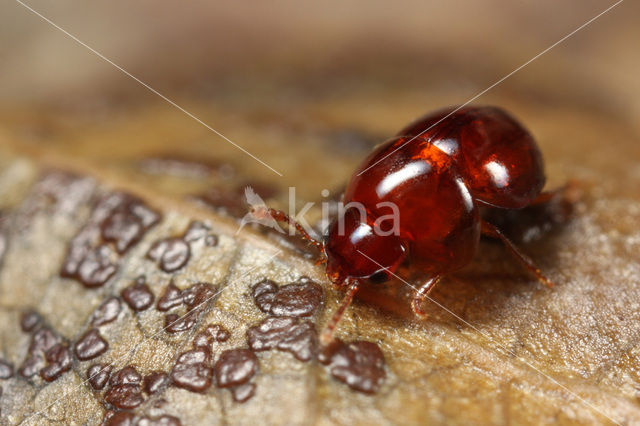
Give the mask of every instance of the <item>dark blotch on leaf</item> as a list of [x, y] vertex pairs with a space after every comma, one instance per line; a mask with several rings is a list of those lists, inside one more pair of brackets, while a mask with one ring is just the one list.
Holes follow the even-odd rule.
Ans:
[[314, 326], [311, 322], [289, 317], [270, 317], [265, 319], [257, 325], [250, 328], [247, 331], [248, 342], [251, 349], [255, 351], [262, 351], [272, 349], [290, 352], [300, 361], [308, 361], [313, 358], [317, 351], [318, 343], [317, 335]]
[[109, 382], [111, 386], [119, 385], [124, 384], [140, 384], [142, 380], [142, 376], [138, 372], [134, 366], [126, 366], [112, 375]]
[[252, 292], [256, 305], [264, 312], [270, 313], [276, 316], [284, 316], [303, 317], [313, 315], [322, 302], [323, 294], [322, 286], [306, 278], [302, 278], [299, 282], [286, 285], [279, 287], [271, 280], [264, 280], [255, 285]]
[[189, 225], [183, 236], [183, 240], [187, 242], [193, 242], [207, 237], [210, 229], [211, 228], [200, 221], [192, 221]]
[[60, 344], [56, 344], [45, 353], [45, 358], [48, 364], [40, 371], [40, 375], [45, 381], [50, 382], [55, 380], [63, 374], [71, 369], [72, 363], [72, 358], [70, 350], [66, 345]]
[[127, 366], [111, 375], [109, 382], [110, 388], [105, 394], [105, 400], [114, 406], [121, 409], [131, 409], [140, 405], [144, 400], [140, 387], [142, 379], [142, 377], [133, 366]]
[[276, 293], [278, 289], [276, 283], [269, 279], [265, 279], [255, 284], [252, 291], [252, 295], [256, 304], [261, 311], [266, 312], [270, 312], [271, 307]]
[[216, 287], [211, 284], [205, 283], [197, 283], [182, 291], [183, 303], [190, 309], [200, 309], [205, 302], [209, 302], [215, 294]]
[[107, 383], [109, 379], [112, 369], [112, 365], [102, 364], [95, 364], [90, 367], [87, 371], [87, 378], [89, 382], [93, 389], [98, 390], [102, 390]]
[[180, 289], [171, 282], [166, 288], [163, 294], [158, 301], [156, 306], [159, 311], [167, 311], [172, 308], [181, 305], [183, 302], [183, 297]]
[[147, 253], [147, 258], [157, 263], [162, 270], [166, 272], [174, 272], [185, 266], [189, 260], [191, 255], [190, 247], [182, 238], [176, 237], [172, 237], [156, 241]]
[[170, 376], [172, 381], [176, 386], [195, 392], [202, 392], [209, 388], [211, 384], [213, 371], [211, 364], [211, 353], [207, 350], [202, 348], [198, 348], [182, 353], [179, 357], [171, 372]]
[[245, 402], [251, 398], [255, 393], [256, 387], [254, 383], [248, 383], [231, 388], [232, 396], [235, 402]]
[[34, 311], [26, 311], [21, 314], [20, 322], [21, 328], [25, 332], [31, 332], [41, 323], [42, 319], [38, 313]]
[[115, 193], [106, 199], [105, 204], [112, 207], [107, 216], [100, 225], [102, 237], [104, 241], [114, 243], [117, 251], [121, 254], [126, 252], [135, 244], [139, 241], [147, 230], [158, 222], [160, 218], [159, 214], [147, 206], [139, 198], [123, 193]]
[[161, 371], [157, 371], [151, 373], [145, 377], [143, 383], [143, 387], [146, 393], [150, 395], [158, 392], [169, 380], [167, 373]]
[[74, 347], [74, 351], [77, 358], [83, 361], [92, 359], [97, 357], [104, 353], [108, 348], [108, 343], [99, 333], [97, 329], [91, 329], [82, 336], [76, 343]]
[[217, 387], [230, 387], [244, 384], [258, 371], [258, 362], [257, 358], [253, 352], [247, 349], [234, 349], [224, 351], [220, 356], [214, 367]]
[[119, 314], [121, 310], [121, 303], [119, 298], [115, 296], [111, 296], [104, 301], [94, 312], [92, 316], [92, 325], [97, 326], [103, 325], [111, 322], [115, 320]]
[[143, 397], [138, 384], [122, 384], [111, 387], [105, 394], [105, 400], [110, 404], [117, 408], [124, 409], [132, 409], [137, 407], [144, 402], [144, 397]]
[[[116, 272], [118, 268], [117, 261], [119, 256], [127, 251], [140, 240], [146, 231], [160, 220], [159, 214], [152, 210], [139, 199], [126, 193], [117, 192], [105, 195], [95, 207], [88, 222], [72, 240], [69, 247], [59, 275], [63, 277], [76, 279], [87, 287], [98, 287], [106, 283]], [[110, 243], [114, 246], [116, 250], [112, 250]]]
[[151, 306], [154, 300], [154, 296], [153, 294], [143, 279], [137, 279], [135, 283], [122, 290], [121, 295], [127, 304], [136, 312], [145, 310]]
[[193, 346], [196, 347], [202, 346], [203, 347], [208, 348], [215, 342], [223, 342], [229, 339], [230, 335], [229, 331], [222, 326], [218, 324], [210, 324], [203, 330], [196, 335], [193, 342]]
[[27, 357], [18, 372], [24, 377], [31, 377], [40, 371], [46, 364], [45, 353], [54, 346], [62, 342], [62, 339], [49, 328], [45, 326], [40, 328], [32, 335]]
[[384, 381], [386, 377], [384, 356], [378, 345], [374, 343], [365, 341], [357, 341], [346, 344], [337, 339], [326, 350], [320, 358], [321, 363], [328, 364], [329, 370], [332, 376], [346, 384], [351, 388], [358, 391], [366, 393], [373, 393], [377, 392]]
[[85, 287], [92, 288], [104, 285], [118, 270], [118, 265], [112, 258], [114, 257], [113, 252], [109, 246], [103, 245], [99, 245], [95, 247], [91, 247], [86, 244], [72, 242], [67, 258], [60, 273], [62, 277], [75, 279], [82, 283]]
[[136, 417], [134, 413], [123, 411], [118, 412], [114, 411], [106, 411], [102, 424], [102, 426], [134, 426], [134, 422]]
[[179, 314], [170, 314], [166, 315], [165, 320], [165, 324], [164, 328], [167, 333], [177, 333], [186, 331], [190, 330], [195, 326], [197, 318], [192, 312], [190, 312], [182, 316], [177, 315]]

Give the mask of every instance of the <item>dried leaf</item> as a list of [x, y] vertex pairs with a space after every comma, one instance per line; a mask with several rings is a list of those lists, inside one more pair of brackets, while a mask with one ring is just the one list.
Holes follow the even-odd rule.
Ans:
[[[580, 177], [589, 186], [573, 221], [524, 246], [559, 285], [551, 291], [542, 288], [508, 259], [500, 246], [485, 241], [475, 262], [455, 277], [444, 281], [432, 294], [437, 304], [428, 305], [430, 319], [420, 322], [405, 314], [402, 300], [376, 308], [373, 303], [356, 302], [341, 325], [337, 336], [346, 341], [366, 341], [379, 345], [385, 360], [382, 376], [363, 367], [377, 385], [372, 395], [353, 390], [357, 382], [339, 364], [322, 365], [315, 356], [301, 356], [299, 351], [315, 339], [313, 330], [321, 329], [340, 297], [328, 286], [321, 269], [303, 255], [291, 256], [291, 249], [269, 235], [246, 230], [235, 236], [235, 221], [195, 207], [189, 192], [161, 195], [157, 187], [134, 184], [144, 180], [145, 171], [130, 169], [131, 182], [114, 177], [106, 167], [87, 174], [80, 161], [68, 164], [74, 172], [54, 170], [7, 151], [2, 155], [3, 234], [6, 245], [0, 278], [2, 359], [13, 367], [13, 376], [2, 380], [1, 415], [5, 423], [43, 424], [61, 422], [97, 423], [117, 407], [141, 417], [175, 416], [185, 424], [215, 424], [223, 421], [289, 423], [410, 423], [447, 418], [462, 423], [531, 419], [542, 422], [640, 421], [638, 406], [638, 276], [637, 195], [599, 180], [600, 164], [566, 163], [565, 175]], [[120, 231], [138, 232], [129, 248], [107, 254], [115, 270], [104, 284], [83, 286], [77, 277], [61, 278], [61, 268], [77, 235], [91, 234], [80, 242], [88, 252], [109, 243], [100, 235], [100, 204], [121, 191], [135, 195], [140, 209], [157, 212], [157, 224], [130, 228], [138, 216], [124, 217], [109, 232], [115, 245]], [[62, 344], [75, 349], [72, 368], [47, 384], [38, 374], [25, 378], [18, 372], [32, 352], [42, 369], [57, 362], [46, 354], [50, 344], [32, 349], [34, 332], [46, 326]], [[286, 303], [274, 307], [278, 287], [297, 282], [305, 275], [322, 285], [322, 304], [309, 311], [295, 303], [289, 314]], [[105, 384], [101, 391], [87, 382], [89, 369], [112, 364], [111, 377], [129, 365], [143, 378], [162, 373], [170, 378], [151, 393], [144, 391], [142, 381]], [[150, 256], [159, 241], [183, 241], [190, 251], [183, 266], [165, 271], [157, 257]], [[213, 367], [225, 351], [257, 347], [255, 365], [238, 360], [219, 372]], [[615, 161], [623, 166], [609, 171], [629, 180], [624, 157], [603, 155], [596, 162]], [[173, 334], [163, 330], [171, 313], [175, 319], [189, 313]], [[238, 378], [232, 391], [217, 385], [216, 374]], [[260, 346], [247, 338], [257, 326], [265, 329]], [[270, 279], [269, 302], [254, 286]], [[228, 330], [228, 340], [218, 340], [207, 326]], [[116, 200], [110, 216], [126, 210], [128, 203]], [[551, 170], [561, 161], [550, 146]], [[84, 263], [98, 267], [102, 264], [92, 257]], [[264, 322], [284, 318], [276, 328]], [[625, 135], [610, 127], [603, 133]], [[376, 302], [376, 292], [363, 297]], [[31, 320], [34, 311], [43, 319]], [[82, 336], [97, 330], [91, 339]]]

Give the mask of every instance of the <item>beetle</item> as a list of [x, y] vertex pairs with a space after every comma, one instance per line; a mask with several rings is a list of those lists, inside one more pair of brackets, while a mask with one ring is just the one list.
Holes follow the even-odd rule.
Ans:
[[[549, 192], [542, 193], [545, 180], [543, 158], [534, 138], [515, 118], [500, 108], [491, 106], [470, 106], [461, 108], [449, 108], [425, 115], [401, 130], [394, 137], [378, 146], [358, 167], [348, 183], [343, 198], [345, 207], [339, 216], [329, 225], [322, 241], [312, 238], [302, 226], [282, 211], [269, 208], [253, 214], [271, 217], [295, 227], [301, 236], [320, 250], [328, 277], [337, 288], [346, 288], [345, 298], [320, 337], [323, 344], [330, 343], [335, 327], [361, 285], [385, 281], [393, 277], [401, 264], [405, 264], [429, 277], [416, 289], [411, 305], [413, 312], [420, 317], [426, 316], [421, 306], [440, 278], [469, 264], [477, 250], [481, 234], [499, 239], [514, 258], [548, 287], [554, 286], [531, 259], [524, 254], [495, 226], [482, 218], [481, 209], [520, 209], [549, 198]], [[383, 224], [379, 219], [393, 214], [397, 216], [393, 226]], [[358, 205], [365, 208], [349, 207]]]

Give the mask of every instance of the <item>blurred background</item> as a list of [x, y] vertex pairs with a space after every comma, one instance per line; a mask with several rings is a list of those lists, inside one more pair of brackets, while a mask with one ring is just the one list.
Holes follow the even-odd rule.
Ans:
[[[282, 1], [241, 3], [197, 0], [184, 5], [169, 1], [26, 2], [30, 6], [153, 87], [172, 96], [197, 95], [215, 102], [225, 98], [258, 98], [280, 106], [301, 97], [339, 97], [344, 91], [394, 89], [410, 91], [427, 101], [436, 92], [458, 90], [460, 97], [451, 97], [451, 103], [464, 101], [614, 3], [600, 0], [544, 1], [453, 0], [391, 2], [377, 0], [306, 2]], [[101, 97], [111, 101], [124, 98], [146, 101], [153, 96], [15, 1], [6, 1], [1, 7], [2, 25], [0, 30], [3, 80], [0, 85], [0, 95], [5, 102], [67, 101]], [[638, 3], [626, 1], [499, 89], [520, 88], [547, 101], [570, 100], [579, 97], [590, 104], [599, 104], [607, 97], [623, 110], [633, 104], [640, 84], [633, 69], [637, 71]], [[552, 100], [540, 84], [556, 86], [556, 96]], [[585, 80], [591, 82], [589, 90], [577, 90]]]
[[[31, 0], [28, 5], [277, 170], [283, 179], [61, 32], [15, 0], [0, 4], [0, 113], [5, 140], [22, 148], [47, 149], [64, 156], [137, 174], [140, 158], [173, 155], [228, 165], [236, 171], [232, 186], [256, 180], [277, 190], [295, 184], [303, 198], [318, 198], [321, 187], [337, 192], [365, 153], [417, 116], [440, 107], [461, 104], [615, 3], [598, 0], [538, 1], [458, 0], [412, 1], [236, 2], [106, 1], [84, 2]], [[581, 167], [607, 160], [593, 155], [608, 134], [607, 144], [636, 139], [640, 129], [640, 81], [637, 77], [640, 60], [640, 4], [627, 0], [478, 99], [475, 103], [498, 104], [518, 116], [537, 137], [547, 158], [551, 182], [560, 182], [581, 173]], [[165, 189], [184, 192], [200, 190], [201, 182], [186, 182]], [[619, 148], [635, 155], [634, 144], [620, 142]], [[563, 157], [573, 157], [575, 167], [568, 169]]]

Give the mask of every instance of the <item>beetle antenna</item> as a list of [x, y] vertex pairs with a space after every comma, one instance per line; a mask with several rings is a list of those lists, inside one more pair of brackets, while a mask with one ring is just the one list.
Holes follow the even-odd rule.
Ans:
[[320, 342], [323, 346], [327, 346], [332, 341], [334, 332], [345, 311], [350, 304], [359, 287], [360, 281], [358, 280], [352, 280], [342, 301], [341, 304], [325, 327], [320, 337]]
[[252, 211], [253, 216], [269, 215], [277, 221], [284, 222], [295, 228], [302, 238], [310, 243], [320, 250], [321, 253], [324, 254], [324, 247], [322, 242], [310, 236], [306, 231], [303, 226], [293, 219], [292, 217], [280, 210], [275, 209], [267, 207], [261, 207]]

